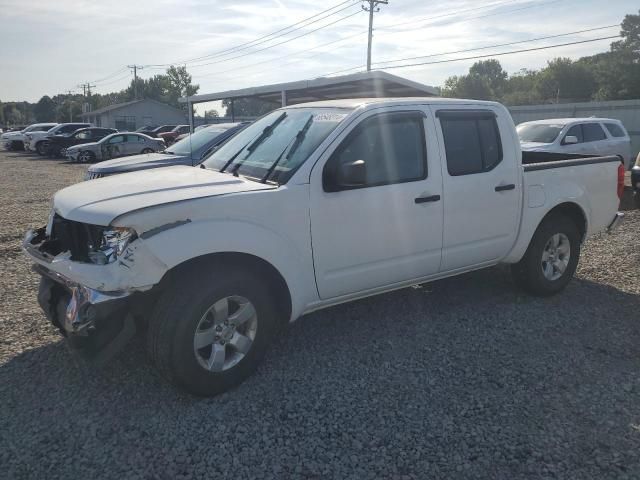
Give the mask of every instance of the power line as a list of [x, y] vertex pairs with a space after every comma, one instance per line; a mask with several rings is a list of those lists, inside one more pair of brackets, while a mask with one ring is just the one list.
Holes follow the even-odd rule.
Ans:
[[[248, 42], [244, 43], [206, 55], [171, 63], [144, 65], [150, 67], [162, 67], [169, 66], [173, 64], [186, 64], [239, 52], [271, 41], [294, 32], [353, 7], [359, 0], [346, 0], [314, 15], [281, 29]], [[336, 10], [320, 18], [315, 18], [331, 11]], [[348, 3], [350, 4], [345, 7], [335, 10], [335, 9]]]
[[134, 100], [138, 100], [137, 93], [137, 70], [145, 68], [142, 66], [137, 65], [133, 64], [135, 65], [128, 65], [127, 68], [131, 69], [133, 72], [134, 78], [134, 82], [133, 87], [134, 85]]
[[544, 50], [566, 46], [589, 43], [599, 41], [620, 38], [620, 35], [610, 36], [586, 40], [570, 42], [566, 43], [526, 49], [517, 50], [506, 52], [502, 52], [490, 54], [451, 59], [428, 62], [424, 62], [400, 65], [385, 66], [384, 69], [406, 68], [410, 67], [446, 63], [469, 60], [493, 57], [527, 52]]
[[[505, 43], [467, 49], [444, 52], [403, 58], [398, 59], [375, 62], [375, 65], [382, 68], [388, 68], [382, 65], [384, 64], [412, 60], [423, 58], [429, 58], [447, 55], [470, 52], [515, 45], [550, 39], [607, 29], [620, 26], [620, 24], [614, 24], [616, 25], [611, 25], [558, 34], [540, 37], [519, 41]], [[336, 71], [328, 74], [331, 75], [364, 68], [364, 64], [360, 66]]]
[[235, 56], [230, 58], [222, 59], [217, 61], [194, 65], [190, 65], [190, 68], [196, 68], [211, 65], [227, 62], [250, 55], [256, 54], [295, 40], [302, 37], [306, 36], [345, 20], [362, 13], [363, 12], [359, 10], [351, 14], [343, 17], [342, 17], [327, 24], [310, 31], [281, 42], [250, 52]]
[[93, 80], [91, 83], [97, 84], [116, 76], [125, 71], [127, 71], [127, 67], [121, 67], [120, 69], [111, 74], [107, 76], [97, 80]]

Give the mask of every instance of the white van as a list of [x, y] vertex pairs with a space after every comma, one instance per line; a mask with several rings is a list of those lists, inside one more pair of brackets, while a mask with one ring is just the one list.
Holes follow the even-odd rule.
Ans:
[[619, 120], [603, 118], [563, 118], [540, 120], [522, 123], [517, 126], [517, 131], [523, 151], [537, 151], [570, 154], [590, 154], [602, 156], [616, 155], [622, 158], [626, 170], [630, 168], [632, 162], [631, 153], [631, 140], [625, 128]]

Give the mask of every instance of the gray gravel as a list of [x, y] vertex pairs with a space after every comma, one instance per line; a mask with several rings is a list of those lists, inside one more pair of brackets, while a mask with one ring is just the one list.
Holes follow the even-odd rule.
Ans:
[[73, 357], [41, 313], [35, 300], [37, 280], [18, 247], [25, 228], [45, 222], [51, 193], [81, 178], [85, 167], [15, 153], [0, 153], [0, 477], [7, 478], [310, 478], [363, 479], [486, 478], [640, 479], [640, 285], [639, 212], [629, 210], [626, 223], [614, 236], [597, 236], [585, 246], [577, 278], [561, 296], [537, 300], [514, 289], [505, 268], [496, 268], [385, 295], [315, 313], [300, 320], [275, 343], [258, 374], [230, 393], [206, 401], [183, 395], [159, 379], [145, 357], [140, 341], [99, 372], [87, 368]]

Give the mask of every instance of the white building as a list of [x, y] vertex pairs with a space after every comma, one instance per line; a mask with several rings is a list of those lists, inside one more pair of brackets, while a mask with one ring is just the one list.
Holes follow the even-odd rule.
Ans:
[[123, 131], [133, 131], [143, 126], [150, 125], [186, 124], [188, 120], [186, 112], [163, 103], [148, 99], [144, 99], [112, 105], [79, 115], [83, 120], [99, 127], [114, 128]]

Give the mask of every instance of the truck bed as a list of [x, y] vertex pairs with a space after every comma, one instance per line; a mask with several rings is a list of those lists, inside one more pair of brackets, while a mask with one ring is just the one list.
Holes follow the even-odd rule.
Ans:
[[[616, 156], [610, 156], [602, 157], [595, 155], [573, 154], [567, 154], [551, 152], [544, 152], [522, 151], [522, 165], [540, 164], [552, 162], [561, 162], [575, 160], [598, 159], [597, 163], [602, 163], [603, 159], [608, 159], [607, 161], [614, 161], [609, 159], [614, 159], [620, 162], [620, 158]], [[577, 165], [584, 162], [578, 162]]]

